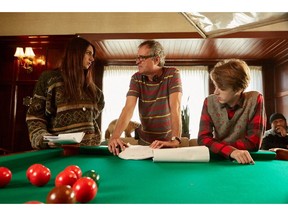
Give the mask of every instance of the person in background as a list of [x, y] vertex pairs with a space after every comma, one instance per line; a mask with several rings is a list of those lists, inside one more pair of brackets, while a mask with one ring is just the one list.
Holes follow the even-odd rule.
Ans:
[[266, 126], [266, 116], [263, 95], [256, 91], [244, 92], [250, 81], [250, 70], [245, 61], [238, 59], [231, 59], [218, 62], [210, 73], [210, 77], [215, 87], [214, 94], [209, 96], [204, 100], [198, 135], [198, 144], [207, 146], [212, 153], [220, 155], [232, 161], [236, 161], [241, 164], [254, 164], [254, 161], [249, 152], [250, 151], [257, 151], [259, 150]]
[[262, 142], [261, 149], [266, 150], [274, 149], [275, 148], [279, 148], [288, 149], [288, 128], [287, 124], [286, 119], [283, 114], [279, 113], [275, 113], [270, 116], [270, 117], [269, 121], [271, 125], [271, 129], [265, 131], [264, 137]]
[[164, 67], [165, 59], [164, 51], [162, 45], [158, 42], [151, 39], [140, 44], [138, 48], [138, 55], [136, 61], [139, 71], [131, 77], [130, 86], [126, 99], [126, 103], [116, 124], [114, 132], [108, 142], [108, 149], [116, 156], [128, 146], [120, 138], [120, 136], [132, 117], [138, 98], [139, 98], [138, 106], [141, 124], [136, 130], [139, 137], [138, 145], [147, 145], [153, 148], [174, 147], [178, 147], [181, 142], [180, 135], [181, 137], [181, 109], [182, 85], [179, 71], [175, 68]]
[[35, 87], [32, 102], [29, 107], [26, 116], [26, 121], [28, 128], [29, 136], [31, 143], [33, 149], [44, 149], [57, 146], [53, 143], [48, 143], [43, 140], [43, 135], [53, 135], [76, 132], [85, 132], [85, 135], [80, 145], [100, 145], [101, 133], [99, 127], [96, 121], [103, 108], [105, 103], [103, 93], [95, 84], [93, 78], [95, 74], [93, 64], [95, 56], [95, 47], [88, 41], [80, 37], [75, 37], [68, 44], [60, 68], [54, 70], [44, 71], [41, 75]]

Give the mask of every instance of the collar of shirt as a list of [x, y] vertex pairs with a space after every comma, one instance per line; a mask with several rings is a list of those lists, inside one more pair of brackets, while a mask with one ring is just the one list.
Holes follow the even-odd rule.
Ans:
[[244, 100], [244, 96], [243, 93], [235, 106], [231, 107], [226, 103], [225, 104], [221, 104], [221, 108], [226, 108], [228, 114], [228, 118], [231, 119], [232, 119], [237, 109], [243, 107]]
[[241, 94], [241, 96], [236, 105], [232, 107], [230, 107], [227, 103], [223, 104], [221, 104], [221, 108], [226, 108], [228, 112], [229, 111], [236, 111], [238, 108], [243, 107], [244, 101], [244, 94]]

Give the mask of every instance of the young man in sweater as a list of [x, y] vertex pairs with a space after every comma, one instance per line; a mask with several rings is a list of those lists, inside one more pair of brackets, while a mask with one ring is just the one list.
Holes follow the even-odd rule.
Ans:
[[263, 95], [256, 91], [244, 92], [244, 91], [248, 86], [250, 79], [250, 69], [244, 61], [237, 59], [231, 59], [222, 61], [216, 64], [214, 68], [210, 73], [210, 77], [215, 87], [214, 94], [207, 97], [204, 101], [201, 117], [198, 135], [198, 144], [207, 146], [212, 153], [221, 155], [226, 158], [232, 161], [236, 161], [241, 164], [254, 164], [254, 161], [249, 152], [250, 151], [257, 151], [259, 150], [266, 126], [266, 118]]

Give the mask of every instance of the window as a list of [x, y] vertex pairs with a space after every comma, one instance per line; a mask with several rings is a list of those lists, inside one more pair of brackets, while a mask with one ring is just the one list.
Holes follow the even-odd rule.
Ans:
[[[137, 71], [137, 66], [107, 66], [104, 68], [103, 83], [103, 91], [105, 99], [105, 106], [102, 115], [102, 137], [104, 140], [104, 133], [108, 126], [111, 121], [118, 118], [125, 104], [126, 99], [126, 95], [128, 91], [131, 76]], [[184, 105], [189, 104], [190, 112], [190, 129], [191, 139], [192, 137], [196, 138], [198, 132], [200, 115], [204, 98], [208, 95], [208, 83], [209, 77], [208, 72], [208, 68], [204, 66], [181, 66], [176, 68], [180, 70], [182, 81], [183, 92], [182, 103]], [[140, 122], [138, 112], [138, 108], [136, 107], [133, 115], [132, 120]]]
[[[104, 139], [105, 131], [111, 121], [118, 118], [125, 104], [126, 99], [126, 95], [128, 91], [131, 77], [137, 70], [137, 66], [107, 66], [104, 68], [103, 83], [103, 91], [105, 99], [105, 106], [102, 115], [102, 139]], [[199, 122], [204, 99], [209, 95], [209, 75], [207, 66], [176, 66], [179, 70], [181, 74], [183, 91], [182, 102], [182, 107], [188, 104], [190, 111], [190, 138], [197, 138], [199, 127]], [[262, 68], [258, 66], [251, 66], [251, 81], [246, 91], [255, 90], [263, 94], [262, 73]], [[138, 106], [136, 106], [131, 120], [139, 122]]]
[[209, 92], [209, 78], [208, 67], [204, 66], [180, 66], [176, 68], [178, 68], [181, 74], [183, 92], [182, 101], [182, 106], [189, 105], [190, 115], [190, 121], [189, 125], [190, 133], [190, 138], [197, 138], [199, 127], [199, 122], [200, 118], [204, 99], [208, 96]]
[[246, 91], [250, 91], [252, 90], [260, 92], [262, 95], [263, 93], [263, 84], [262, 71], [262, 67], [260, 66], [249, 66], [250, 70], [250, 72], [251, 80], [249, 85], [246, 90]]
[[[119, 117], [123, 108], [125, 104], [126, 99], [126, 95], [129, 89], [130, 79], [133, 74], [138, 70], [137, 66], [104, 66], [103, 85], [103, 91], [105, 103], [105, 106], [102, 113], [102, 123], [101, 127], [102, 131], [102, 139], [104, 139], [105, 132], [110, 122]], [[136, 106], [133, 116], [131, 120], [135, 121], [140, 122], [137, 108]]]

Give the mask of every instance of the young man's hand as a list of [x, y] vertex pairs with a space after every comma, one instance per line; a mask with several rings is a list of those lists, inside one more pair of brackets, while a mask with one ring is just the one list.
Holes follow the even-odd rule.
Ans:
[[238, 163], [243, 164], [253, 164], [255, 163], [249, 152], [246, 150], [239, 150], [237, 149], [233, 151], [230, 155], [231, 158], [236, 160]]

